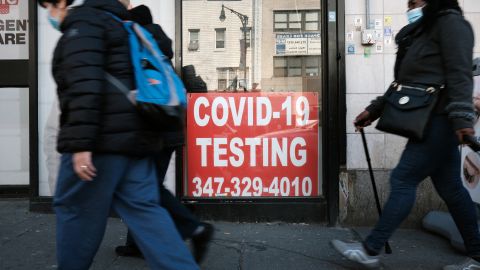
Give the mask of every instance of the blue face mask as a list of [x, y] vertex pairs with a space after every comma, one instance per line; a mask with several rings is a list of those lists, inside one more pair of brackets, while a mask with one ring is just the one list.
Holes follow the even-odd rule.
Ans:
[[408, 21], [410, 24], [415, 22], [422, 18], [423, 14], [423, 7], [417, 7], [419, 8], [412, 9], [407, 12], [407, 15]]
[[60, 31], [60, 26], [61, 24], [59, 19], [52, 16], [51, 15], [49, 11], [48, 14], [48, 20], [49, 22], [52, 26], [54, 28], [59, 31]]

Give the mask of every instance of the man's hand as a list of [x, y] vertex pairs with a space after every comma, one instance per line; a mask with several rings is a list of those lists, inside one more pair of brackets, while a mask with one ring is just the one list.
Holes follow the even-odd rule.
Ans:
[[75, 173], [76, 173], [81, 180], [86, 181], [92, 181], [93, 179], [96, 175], [96, 169], [93, 164], [92, 161], [92, 153], [90, 152], [78, 152], [73, 155], [73, 165]]
[[371, 125], [372, 121], [370, 119], [370, 114], [369, 112], [365, 110], [356, 117], [353, 123], [357, 131], [364, 128], [365, 127]]
[[475, 134], [475, 132], [473, 128], [465, 128], [457, 130], [456, 129], [456, 134], [460, 143], [462, 144], [466, 144], [468, 143], [464, 141], [464, 136], [472, 136], [472, 138]]

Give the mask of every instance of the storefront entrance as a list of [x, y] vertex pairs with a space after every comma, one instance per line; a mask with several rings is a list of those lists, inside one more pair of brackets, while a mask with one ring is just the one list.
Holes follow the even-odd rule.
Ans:
[[[306, 0], [296, 1], [280, 0], [203, 0], [163, 1], [131, 0], [132, 5], [145, 4], [151, 8], [155, 22], [161, 24], [165, 31], [174, 41], [174, 66], [184, 80], [188, 93], [186, 146], [178, 149], [167, 177], [167, 187], [196, 212], [205, 218], [236, 220], [329, 221], [334, 224], [338, 215], [338, 179], [340, 164], [344, 164], [345, 156], [344, 106], [343, 53], [343, 6], [336, 1]], [[38, 130], [36, 141], [35, 166], [31, 168], [32, 210], [49, 209], [51, 200], [51, 183], [56, 171], [50, 161], [58, 159], [49, 142], [50, 126], [56, 120], [55, 87], [50, 75], [50, 56], [59, 34], [47, 26], [45, 10], [38, 10], [38, 25], [39, 39], [38, 90], [39, 101], [34, 109], [38, 116], [39, 123], [30, 121], [30, 126]]]

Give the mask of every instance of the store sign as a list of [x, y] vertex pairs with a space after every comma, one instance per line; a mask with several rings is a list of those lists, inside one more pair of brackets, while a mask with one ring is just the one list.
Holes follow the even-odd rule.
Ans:
[[28, 14], [28, 0], [0, 0], [0, 60], [24, 59], [28, 59], [28, 30], [29, 25]]
[[226, 94], [214, 93], [189, 95], [187, 122], [187, 196], [192, 197], [221, 198], [244, 197], [312, 197], [319, 196], [318, 131], [318, 94], [303, 92], [285, 93], [244, 93]]
[[321, 33], [297, 33], [295, 34], [276, 34], [276, 56], [287, 55], [321, 55]]

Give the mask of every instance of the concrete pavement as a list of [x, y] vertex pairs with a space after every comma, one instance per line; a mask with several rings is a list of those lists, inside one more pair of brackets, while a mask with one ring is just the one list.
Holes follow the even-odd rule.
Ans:
[[[368, 228], [332, 228], [319, 224], [255, 223], [243, 223], [213, 222], [216, 228], [216, 232], [206, 259], [201, 269], [210, 270], [297, 270], [324, 269], [329, 270], [360, 269], [357, 265], [345, 260], [332, 249], [329, 243], [330, 239], [357, 239], [368, 233]], [[40, 214], [28, 212], [28, 200], [2, 200], [0, 204], [0, 270], [33, 270], [56, 269], [55, 254], [55, 219], [53, 214]], [[463, 256], [453, 250], [445, 239], [420, 230], [399, 230], [390, 241], [394, 254], [390, 255], [383, 255], [383, 269], [423, 269], [441, 269], [444, 265], [463, 260]], [[148, 268], [143, 260], [132, 258], [123, 258], [115, 256], [114, 247], [125, 242], [126, 228], [119, 219], [111, 218], [102, 244], [91, 269], [98, 270], [143, 270]]]

